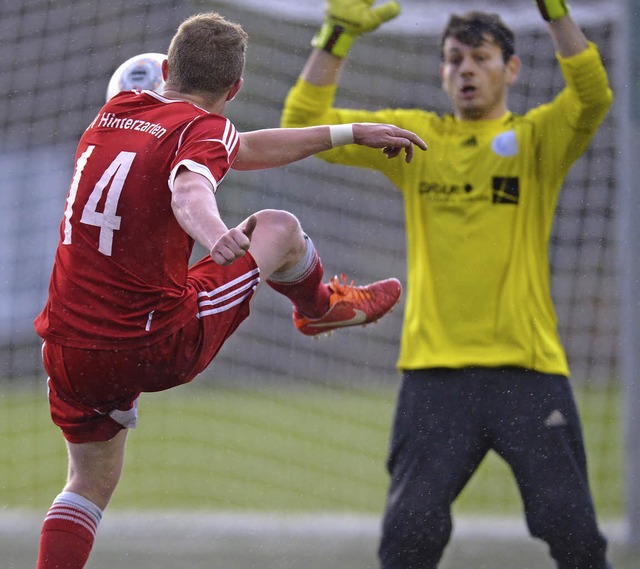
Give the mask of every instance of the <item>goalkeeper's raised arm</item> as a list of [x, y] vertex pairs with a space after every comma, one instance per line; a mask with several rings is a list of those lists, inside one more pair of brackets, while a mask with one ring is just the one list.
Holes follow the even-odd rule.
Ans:
[[[327, 0], [325, 6], [325, 16], [321, 26], [311, 40], [312, 52], [300, 76], [301, 80], [311, 85], [322, 87], [335, 85], [343, 62], [353, 42], [358, 36], [375, 30], [384, 23], [396, 17], [400, 12], [400, 4], [394, 0], [377, 4], [372, 0]], [[339, 122], [332, 114], [327, 115], [323, 121], [320, 116], [330, 109], [332, 97], [327, 100], [328, 105], [318, 105], [319, 101], [315, 96], [307, 100], [312, 107], [306, 108], [298, 108], [299, 99], [288, 101], [285, 107], [282, 119], [282, 126], [295, 127], [334, 122]]]
[[565, 58], [573, 56], [587, 49], [588, 45], [588, 40], [582, 31], [573, 19], [570, 14], [569, 8], [564, 0], [533, 0], [537, 6], [543, 19], [548, 23], [549, 30], [556, 50], [560, 56]]
[[[385, 23], [394, 18], [400, 13], [400, 5], [397, 1], [377, 2], [373, 0], [327, 0], [325, 4], [324, 19], [320, 27], [311, 40], [312, 51], [302, 71], [297, 85], [291, 91], [285, 103], [281, 120], [281, 127], [305, 127], [323, 124], [380, 122], [388, 123], [390, 117], [354, 109], [339, 113], [333, 107], [333, 98], [338, 77], [344, 60], [354, 40], [362, 34], [372, 32]], [[368, 154], [352, 150], [350, 154], [354, 163], [362, 162]], [[329, 159], [336, 156], [336, 153], [326, 154], [320, 156]], [[387, 168], [384, 164], [377, 162], [380, 169]], [[385, 151], [388, 157], [392, 157], [395, 153]], [[307, 88], [312, 91], [306, 93]]]

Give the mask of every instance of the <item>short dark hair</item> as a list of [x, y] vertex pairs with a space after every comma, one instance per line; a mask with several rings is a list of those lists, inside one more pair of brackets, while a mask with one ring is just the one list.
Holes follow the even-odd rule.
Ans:
[[167, 81], [173, 84], [183, 93], [198, 93], [209, 99], [214, 99], [232, 86], [243, 75], [248, 36], [241, 26], [227, 20], [218, 13], [211, 12], [195, 15], [184, 21], [171, 41], [168, 52], [169, 74]]
[[475, 11], [460, 15], [452, 15], [442, 34], [440, 46], [441, 57], [444, 58], [444, 44], [447, 37], [452, 37], [467, 45], [474, 47], [480, 46], [488, 36], [499, 46], [502, 52], [504, 61], [507, 62], [515, 52], [515, 37], [513, 31], [507, 27], [497, 14]]

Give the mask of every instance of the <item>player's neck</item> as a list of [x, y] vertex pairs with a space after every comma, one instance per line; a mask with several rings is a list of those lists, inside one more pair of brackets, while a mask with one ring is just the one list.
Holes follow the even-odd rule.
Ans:
[[180, 100], [188, 102], [209, 112], [215, 114], [223, 114], [227, 102], [222, 97], [212, 102], [207, 100], [203, 97], [196, 94], [188, 93], [184, 93], [172, 87], [165, 87], [162, 94], [165, 97], [174, 100]]

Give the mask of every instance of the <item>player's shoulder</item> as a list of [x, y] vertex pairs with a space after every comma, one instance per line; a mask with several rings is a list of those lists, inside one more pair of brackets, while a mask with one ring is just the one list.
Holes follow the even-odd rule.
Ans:
[[185, 130], [185, 134], [199, 134], [204, 133], [208, 135], [208, 138], [228, 138], [237, 136], [237, 130], [231, 120], [225, 116], [205, 111], [193, 116], [186, 126]]

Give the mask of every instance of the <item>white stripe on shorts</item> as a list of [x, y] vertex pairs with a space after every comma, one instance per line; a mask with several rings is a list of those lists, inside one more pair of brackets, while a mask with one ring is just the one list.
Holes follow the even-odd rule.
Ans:
[[198, 293], [198, 305], [199, 307], [198, 318], [223, 312], [232, 308], [240, 303], [248, 297], [256, 288], [260, 282], [259, 269], [256, 268], [225, 284], [211, 291], [202, 292]]

